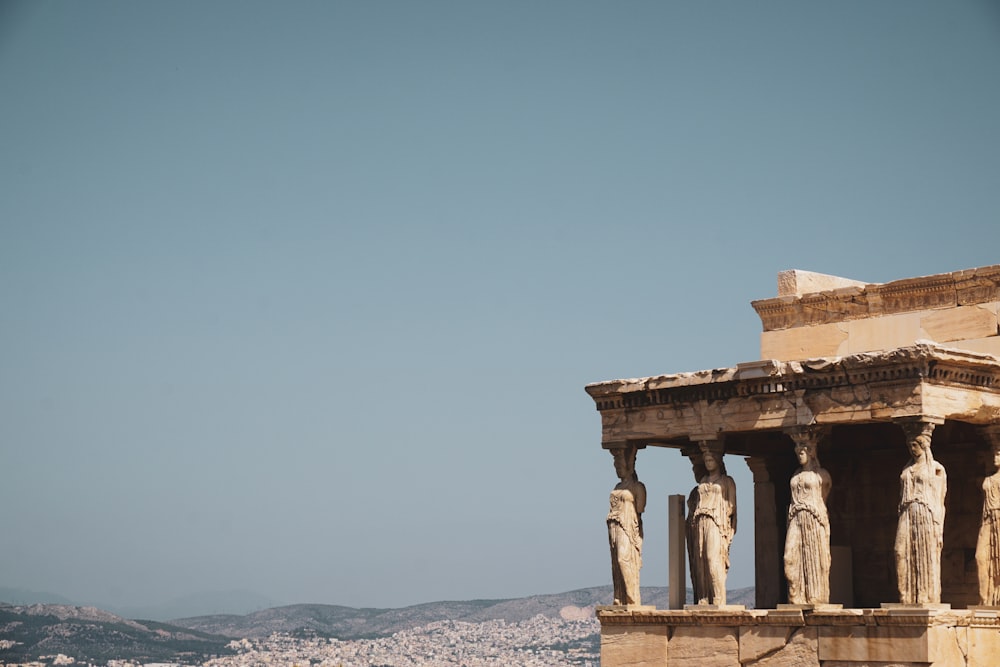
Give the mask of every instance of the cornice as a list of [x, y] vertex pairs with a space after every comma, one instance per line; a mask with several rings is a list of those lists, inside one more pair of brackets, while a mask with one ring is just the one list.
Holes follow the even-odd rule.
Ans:
[[900, 382], [904, 383], [923, 382], [1000, 393], [1000, 361], [990, 355], [955, 349], [928, 342], [887, 351], [868, 352], [847, 356], [784, 362], [768, 360], [743, 364], [730, 368], [593, 383], [585, 387], [599, 411], [719, 401], [742, 397], [788, 394], [792, 392], [827, 389], [837, 387]]
[[784, 296], [750, 302], [760, 317], [764, 332], [798, 327], [840, 322], [922, 310], [972, 305], [1000, 301], [1000, 264], [955, 272], [867, 285], [863, 287], [854, 286], [797, 296]]
[[780, 610], [711, 611], [675, 610], [626, 611], [610, 611], [598, 610], [596, 615], [602, 626], [640, 625], [695, 626], [724, 626], [735, 627], [758, 626], [812, 627], [860, 626], [888, 626], [925, 627], [942, 626], [961, 627], [970, 626], [997, 627], [997, 616], [985, 616], [973, 610], [949, 610], [928, 612], [898, 613], [876, 608], [850, 608], [834, 611], [809, 610], [790, 613]]

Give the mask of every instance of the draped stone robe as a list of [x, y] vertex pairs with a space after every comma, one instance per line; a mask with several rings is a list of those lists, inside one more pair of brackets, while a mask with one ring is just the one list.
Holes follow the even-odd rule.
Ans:
[[710, 475], [705, 477], [692, 492], [692, 508], [688, 521], [688, 535], [692, 582], [696, 603], [722, 605], [726, 604], [726, 579], [730, 563], [729, 552], [735, 529], [736, 493], [734, 480], [725, 474], [714, 478]]
[[984, 498], [981, 524], [977, 542], [976, 557], [979, 584], [980, 604], [991, 606], [1000, 606], [1000, 471], [984, 480], [982, 488]]
[[943, 528], [945, 513], [946, 475], [944, 466], [931, 459], [911, 463], [904, 468], [900, 477], [901, 493], [895, 551], [897, 580], [901, 603], [908, 604], [939, 603], [941, 598], [941, 554], [943, 542]]
[[614, 590], [614, 604], [623, 605], [641, 605], [639, 582], [639, 574], [642, 564], [642, 532], [641, 515], [645, 508], [646, 498], [645, 486], [635, 478], [620, 482], [610, 494], [610, 508], [607, 517], [607, 522], [612, 565], [612, 578]]
[[790, 481], [791, 503], [789, 507], [784, 558], [784, 566], [788, 587], [789, 602], [796, 604], [821, 604], [830, 602], [830, 529], [825, 496], [830, 486], [830, 476], [825, 470], [819, 468], [814, 470], [799, 469]]

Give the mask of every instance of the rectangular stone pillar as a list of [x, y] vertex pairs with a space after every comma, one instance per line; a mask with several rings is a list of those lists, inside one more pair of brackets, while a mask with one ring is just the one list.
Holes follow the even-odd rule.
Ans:
[[777, 555], [783, 552], [778, 543], [779, 537], [774, 485], [767, 467], [765, 457], [748, 457], [746, 461], [753, 474], [754, 484], [755, 554], [755, 605], [757, 609], [776, 609], [781, 593], [782, 561]]
[[686, 540], [685, 499], [684, 495], [669, 495], [668, 500], [668, 568], [669, 572], [668, 589], [668, 601], [670, 609], [683, 609], [686, 599]]

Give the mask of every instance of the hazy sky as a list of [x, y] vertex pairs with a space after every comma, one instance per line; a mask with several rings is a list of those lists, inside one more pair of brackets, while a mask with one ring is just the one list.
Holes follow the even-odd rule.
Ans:
[[[48, 591], [95, 604], [141, 604], [201, 591], [249, 589], [279, 601], [373, 606], [557, 592], [611, 582], [604, 515], [615, 476], [611, 457], [600, 448], [600, 419], [583, 387], [589, 382], [734, 365], [758, 358], [760, 323], [749, 301], [776, 295], [776, 272], [793, 267], [877, 282], [1000, 263], [1000, 9], [995, 2], [332, 2], [0, 2], [0, 585]], [[690, 463], [675, 450], [640, 451], [636, 469], [649, 490], [643, 584], [667, 584], [666, 498], [693, 485]], [[741, 505], [729, 587], [753, 585], [752, 488], [746, 465], [730, 458]]]

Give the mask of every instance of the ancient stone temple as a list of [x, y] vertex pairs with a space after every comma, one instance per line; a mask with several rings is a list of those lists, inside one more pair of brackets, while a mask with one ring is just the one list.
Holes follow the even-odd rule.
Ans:
[[[829, 667], [908, 665], [1000, 665], [1000, 568], [1000, 275], [1000, 265], [873, 285], [799, 270], [778, 275], [778, 296], [752, 303], [762, 322], [761, 359], [728, 368], [595, 383], [585, 387], [601, 415], [603, 448], [631, 452], [627, 481], [641, 479], [643, 466], [692, 464], [694, 489], [648, 489], [648, 504], [666, 506], [668, 494], [684, 494], [684, 502], [671, 503], [687, 536], [687, 545], [671, 543], [671, 587], [684, 580], [684, 558], [694, 559], [695, 605], [674, 602], [665, 610], [625, 602], [601, 608], [602, 667], [782, 665]], [[724, 470], [746, 463], [752, 472], [754, 508], [744, 508], [739, 529], [754, 531], [756, 608], [728, 607], [715, 590], [728, 565], [729, 522], [725, 501], [731, 481]]]

